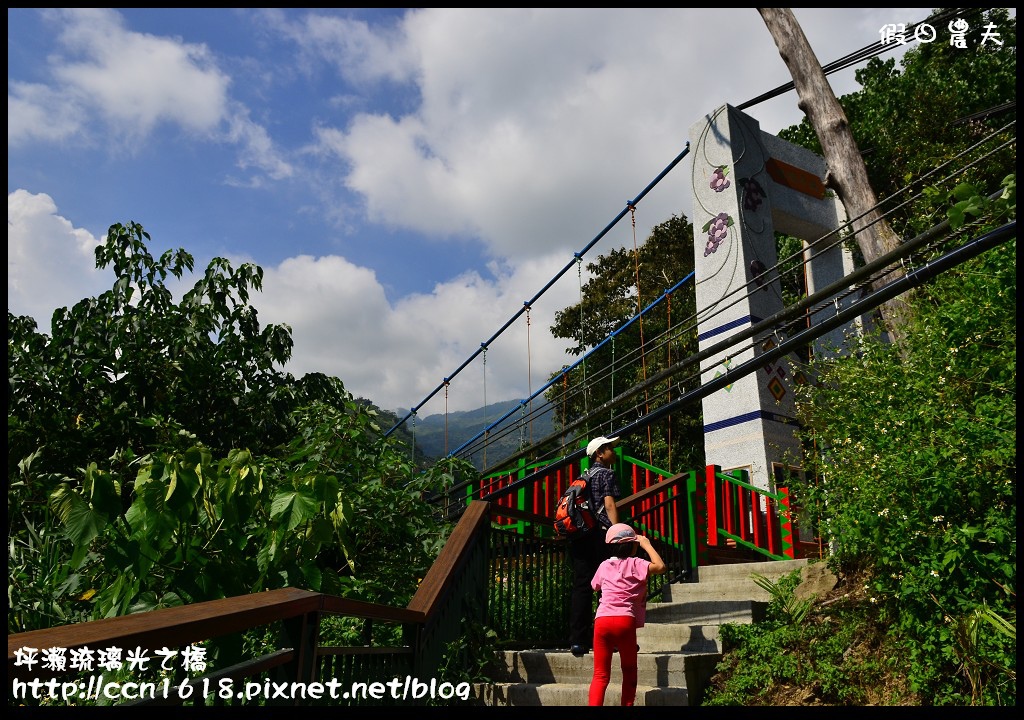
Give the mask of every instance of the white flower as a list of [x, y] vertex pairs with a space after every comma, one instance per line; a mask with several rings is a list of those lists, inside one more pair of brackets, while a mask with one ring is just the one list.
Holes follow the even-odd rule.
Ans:
[[939, 573], [937, 571], [933, 570], [931, 570], [930, 573], [933, 577], [939, 577]]
[[936, 515], [938, 516], [934, 516], [932, 522], [937, 523], [942, 522], [944, 520], [944, 516], [940, 515]]

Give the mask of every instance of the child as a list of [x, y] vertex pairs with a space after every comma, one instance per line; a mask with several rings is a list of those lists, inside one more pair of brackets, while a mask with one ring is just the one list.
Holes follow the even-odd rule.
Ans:
[[[630, 526], [617, 522], [606, 531], [605, 542], [612, 546], [612, 557], [602, 562], [590, 583], [593, 588], [601, 593], [596, 613], [593, 642], [594, 668], [589, 694], [589, 706], [602, 706], [610, 677], [612, 654], [618, 648], [622, 673], [621, 706], [632, 706], [635, 700], [637, 681], [637, 654], [636, 629], [644, 625], [647, 582], [649, 575], [663, 574], [666, 570], [665, 564], [647, 537], [637, 535]], [[637, 548], [643, 548], [651, 560], [636, 557]]]

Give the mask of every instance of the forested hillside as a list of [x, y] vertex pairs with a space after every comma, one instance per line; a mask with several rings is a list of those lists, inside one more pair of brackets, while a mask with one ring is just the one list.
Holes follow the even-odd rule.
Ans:
[[[544, 410], [543, 401], [537, 401], [533, 404], [529, 421], [520, 423], [522, 400], [509, 400], [473, 410], [430, 415], [416, 420], [414, 430], [409, 427], [404, 428], [415, 441], [416, 447], [428, 458], [436, 459], [444, 457], [470, 441], [480, 437], [488, 427], [496, 438], [487, 443], [486, 466], [491, 467], [514, 454], [523, 447], [530, 444], [531, 437], [538, 438], [545, 437], [553, 432], [552, 414]], [[481, 453], [474, 453], [473, 464], [479, 470], [485, 469], [485, 456]], [[507, 418], [499, 423], [500, 418]]]

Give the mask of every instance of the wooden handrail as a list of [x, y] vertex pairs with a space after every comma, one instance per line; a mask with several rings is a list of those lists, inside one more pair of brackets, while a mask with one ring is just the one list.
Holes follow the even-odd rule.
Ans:
[[433, 616], [442, 601], [460, 563], [469, 553], [470, 547], [481, 529], [488, 526], [491, 503], [474, 499], [463, 514], [437, 559], [430, 567], [409, 604], [407, 610], [420, 613], [428, 620]]
[[320, 610], [325, 613], [398, 623], [416, 623], [425, 621], [423, 613], [405, 608], [397, 608], [364, 601], [354, 600], [338, 596], [323, 594]]
[[689, 473], [680, 473], [648, 486], [631, 495], [621, 499], [616, 502], [616, 507], [620, 512], [631, 509], [634, 505], [638, 504], [651, 497], [662, 493], [666, 490], [676, 485], [681, 485], [684, 492], [686, 488], [685, 482], [689, 476]]
[[13, 661], [16, 650], [25, 647], [63, 647], [68, 649], [89, 646], [118, 645], [124, 647], [143, 647], [180, 646], [246, 629], [285, 617], [319, 610], [321, 593], [293, 588], [283, 588], [253, 594], [215, 600], [45, 629], [29, 631], [8, 636], [8, 662]]
[[539, 525], [550, 527], [553, 523], [553, 518], [548, 517], [525, 511], [493, 504], [490, 513], [491, 517], [500, 517], [529, 522]]
[[55, 647], [70, 649], [92, 646], [102, 648], [111, 647], [156, 649], [163, 647], [178, 647], [244, 630], [320, 609], [322, 594], [294, 588], [284, 588], [275, 590], [128, 615], [8, 635], [8, 680], [28, 674], [39, 674], [38, 668], [32, 669], [15, 666], [16, 652], [25, 646], [40, 649]]

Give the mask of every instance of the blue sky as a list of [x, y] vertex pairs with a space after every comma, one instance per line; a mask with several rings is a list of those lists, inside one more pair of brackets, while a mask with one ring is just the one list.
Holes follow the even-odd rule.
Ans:
[[[690, 126], [725, 103], [739, 105], [792, 79], [755, 9], [335, 9], [8, 9], [8, 302], [11, 313], [34, 316], [45, 333], [53, 310], [110, 288], [113, 275], [95, 270], [92, 250], [112, 223], [136, 221], [152, 235], [151, 253], [182, 247], [195, 257], [197, 274], [215, 257], [261, 265], [265, 289], [253, 297], [261, 322], [291, 325], [296, 348], [286, 370], [298, 376], [315, 371], [340, 377], [352, 393], [403, 413], [425, 398], [530, 300], [684, 149]], [[572, 271], [551, 287], [522, 319], [418, 413], [426, 415], [526, 397], [544, 384], [549, 373], [575, 361], [547, 331], [557, 311], [579, 300], [579, 277]], [[882, 24], [924, 20], [928, 8], [800, 9], [794, 11], [823, 65], [877, 41]], [[689, 158], [685, 159], [637, 205], [636, 243], [673, 214], [690, 214]], [[793, 92], [746, 110], [771, 133], [801, 120]], [[628, 217], [588, 252], [585, 262], [635, 241]], [[829, 76], [837, 95], [855, 90], [854, 68]]]

